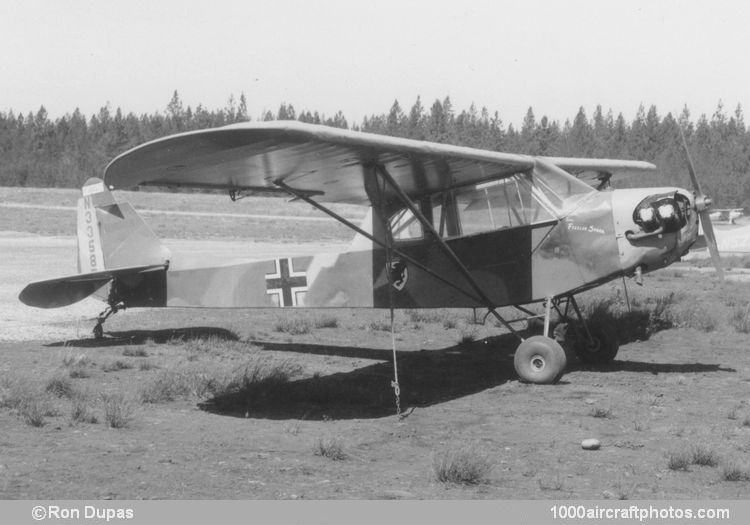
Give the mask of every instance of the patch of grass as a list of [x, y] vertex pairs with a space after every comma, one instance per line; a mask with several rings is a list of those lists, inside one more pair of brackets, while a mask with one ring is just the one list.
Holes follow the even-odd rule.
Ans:
[[678, 470], [687, 471], [689, 466], [692, 462], [692, 457], [690, 453], [683, 451], [674, 451], [667, 454], [667, 465], [670, 470], [676, 471]]
[[48, 413], [49, 407], [48, 401], [41, 397], [35, 397], [27, 400], [23, 403], [19, 410], [20, 415], [21, 415], [26, 423], [35, 427], [42, 427], [46, 422], [45, 417]]
[[69, 374], [70, 378], [79, 379], [91, 377], [91, 372], [87, 365], [82, 365], [81, 364], [70, 367]]
[[62, 362], [64, 366], [70, 368], [74, 367], [87, 366], [92, 364], [91, 359], [85, 354], [66, 354], [63, 358]]
[[119, 360], [114, 361], [103, 365], [101, 367], [104, 372], [114, 372], [133, 368], [133, 365], [125, 361]]
[[0, 385], [0, 407], [7, 408], [15, 411], [29, 425], [39, 427], [45, 425], [45, 417], [52, 417], [59, 414], [49, 395], [38, 381], [29, 377], [19, 376], [12, 379], [5, 377]]
[[216, 398], [228, 399], [237, 397], [241, 398], [258, 394], [262, 391], [273, 390], [286, 383], [301, 370], [299, 366], [287, 361], [276, 363], [265, 361], [251, 361], [236, 369], [227, 376], [204, 378], [198, 393], [199, 397], [210, 396]]
[[324, 316], [316, 318], [314, 322], [314, 326], [316, 329], [329, 328], [336, 328], [340, 325], [337, 317], [330, 315], [324, 315]]
[[123, 395], [124, 394], [114, 394], [104, 395], [102, 399], [104, 414], [104, 420], [108, 427], [118, 429], [125, 428], [131, 424], [134, 413], [133, 403]]
[[143, 403], [161, 403], [172, 402], [178, 398], [187, 396], [194, 392], [196, 385], [196, 376], [175, 370], [164, 370], [148, 381], [140, 388], [140, 398]]
[[57, 374], [50, 378], [49, 378], [45, 384], [45, 391], [54, 396], [60, 398], [71, 398], [75, 395], [77, 391], [70, 377], [66, 375]]
[[703, 445], [694, 445], [691, 449], [690, 453], [691, 455], [691, 463], [697, 465], [714, 467], [718, 465], [718, 456], [714, 451]]
[[741, 333], [750, 333], [750, 301], [745, 305], [738, 305], [733, 307], [732, 314], [730, 321], [731, 326], [737, 331]]
[[159, 368], [159, 366], [152, 362], [148, 361], [144, 361], [139, 364], [139, 370], [142, 371], [146, 371]]
[[563, 491], [563, 483], [558, 473], [554, 478], [548, 477], [541, 477], [536, 480], [541, 490], [546, 491]]
[[372, 321], [369, 326], [370, 331], [386, 331], [390, 332], [391, 328], [391, 324], [389, 320], [384, 320], [380, 321]]
[[611, 408], [597, 407], [591, 408], [591, 410], [589, 415], [595, 418], [604, 418], [609, 419], [613, 418], [613, 413]]
[[742, 424], [743, 427], [750, 427], [750, 416], [748, 416], [743, 419]]
[[128, 357], [148, 357], [149, 355], [145, 348], [135, 348], [129, 347], [122, 351], [122, 355]]
[[437, 453], [433, 460], [433, 468], [436, 479], [444, 483], [454, 483], [470, 485], [486, 482], [489, 474], [493, 466], [488, 456], [480, 452], [474, 447], [450, 449]]
[[727, 415], [727, 419], [731, 420], [735, 420], [738, 419], [738, 412], [740, 407], [738, 406], [734, 406], [728, 411]]
[[722, 466], [721, 478], [725, 481], [737, 482], [740, 481], [750, 481], [750, 470], [733, 463]]
[[456, 319], [452, 318], [445, 318], [443, 322], [443, 328], [447, 330], [448, 329], [455, 329], [458, 325], [458, 323]]
[[62, 362], [64, 367], [69, 368], [69, 376], [74, 379], [83, 378], [87, 378], [91, 376], [90, 366], [94, 364], [92, 360], [85, 354], [71, 354], [64, 355]]
[[305, 319], [294, 317], [285, 317], [280, 318], [275, 324], [273, 329], [277, 332], [286, 333], [292, 335], [303, 335], [311, 332], [312, 328], [310, 322]]
[[674, 325], [683, 328], [691, 328], [705, 332], [712, 332], [718, 327], [719, 323], [710, 310], [706, 309], [704, 305], [689, 302], [673, 308], [670, 316]]
[[72, 398], [71, 401], [70, 419], [72, 424], [79, 423], [85, 423], [94, 424], [98, 423], [98, 417], [92, 412], [91, 405], [91, 401], [89, 395], [80, 391], [79, 393]]
[[464, 347], [471, 345], [476, 339], [476, 334], [472, 331], [465, 331], [461, 330], [459, 334], [458, 345]]
[[584, 304], [584, 312], [590, 326], [606, 326], [614, 329], [619, 341], [623, 344], [636, 340], [645, 340], [655, 333], [673, 327], [673, 322], [670, 315], [672, 307], [678, 302], [679, 296], [673, 292], [668, 294], [648, 296], [640, 298], [636, 296], [631, 298], [629, 310], [624, 296], [620, 295], [619, 290], [616, 294], [602, 297], [597, 295], [587, 298]]
[[446, 316], [445, 312], [439, 310], [421, 309], [416, 309], [412, 310], [406, 310], [406, 313], [412, 323], [437, 324], [444, 322]]
[[314, 455], [328, 458], [335, 461], [339, 461], [348, 459], [348, 454], [345, 452], [343, 444], [338, 438], [319, 438], [313, 446], [313, 451]]

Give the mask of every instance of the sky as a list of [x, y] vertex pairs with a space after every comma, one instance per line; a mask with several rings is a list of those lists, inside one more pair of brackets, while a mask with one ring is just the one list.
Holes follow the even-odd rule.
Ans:
[[396, 99], [407, 112], [419, 95], [425, 107], [449, 95], [456, 110], [467, 109], [471, 103], [499, 113], [505, 124], [519, 125], [529, 107], [553, 120], [572, 119], [582, 105], [590, 117], [597, 104], [632, 121], [640, 104], [656, 106], [660, 114], [679, 113], [686, 104], [694, 117], [713, 114], [721, 100], [727, 113], [750, 104], [750, 1], [624, 0], [423, 1], [415, 0], [311, 0], [237, 1], [223, 0], [31, 1], [0, 0], [0, 112], [36, 112], [43, 104], [53, 119], [79, 108], [88, 117], [106, 104], [135, 114], [163, 112], [176, 89], [185, 105], [222, 109], [231, 95], [246, 94], [249, 115], [255, 119], [266, 110], [276, 111], [282, 102], [330, 116], [341, 109], [351, 125], [367, 115], [386, 113]]

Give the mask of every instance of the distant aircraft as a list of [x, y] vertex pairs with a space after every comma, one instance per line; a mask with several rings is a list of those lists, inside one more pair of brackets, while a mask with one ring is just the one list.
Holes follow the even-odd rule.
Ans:
[[733, 209], [714, 209], [710, 214], [710, 219], [714, 222], [726, 222], [729, 224], [736, 224], [736, 219], [741, 218], [744, 214], [744, 208], [735, 208]]
[[[534, 157], [369, 134], [294, 122], [246, 123], [175, 135], [143, 144], [115, 158], [105, 169], [103, 180], [93, 178], [84, 185], [78, 207], [79, 275], [31, 283], [19, 294], [22, 303], [43, 308], [67, 306], [94, 293], [108, 303], [93, 332], [102, 338], [105, 318], [121, 309], [133, 307], [304, 308], [484, 308], [520, 340], [513, 364], [523, 381], [552, 384], [563, 374], [567, 361], [562, 346], [549, 335], [552, 310], [575, 329], [567, 331], [569, 342], [582, 362], [603, 364], [614, 359], [620, 343], [608, 327], [587, 325], [575, 298], [577, 294], [623, 276], [637, 276], [664, 267], [680, 259], [697, 239], [699, 215], [719, 274], [721, 266], [708, 211], [710, 199], [702, 194], [688, 154], [688, 165], [695, 192], [675, 187], [599, 191], [570, 174], [593, 173], [597, 188], [614, 175], [653, 171], [656, 166], [642, 161]], [[116, 200], [110, 191], [144, 185], [227, 190], [232, 201], [257, 191], [278, 191], [307, 202], [353, 230], [356, 234], [349, 249], [340, 253], [195, 267], [173, 258], [129, 204]], [[544, 334], [525, 338], [512, 324], [536, 316], [523, 305], [544, 303]], [[370, 208], [363, 225], [356, 225], [328, 208], [331, 203], [359, 204]], [[506, 320], [496, 309], [514, 305], [523, 317]]]

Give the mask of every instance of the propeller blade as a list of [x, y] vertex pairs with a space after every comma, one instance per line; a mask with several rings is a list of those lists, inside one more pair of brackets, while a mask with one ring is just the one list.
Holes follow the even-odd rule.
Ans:
[[682, 142], [683, 149], [687, 160], [689, 173], [694, 190], [698, 195], [703, 195], [703, 193], [699, 183], [689, 151], [685, 136], [682, 129], [680, 127], [680, 134]]
[[724, 281], [724, 274], [716, 239], [712, 224], [708, 210], [704, 210], [699, 213], [700, 220], [702, 225], [708, 248], [713, 264], [717, 271], [720, 280]]

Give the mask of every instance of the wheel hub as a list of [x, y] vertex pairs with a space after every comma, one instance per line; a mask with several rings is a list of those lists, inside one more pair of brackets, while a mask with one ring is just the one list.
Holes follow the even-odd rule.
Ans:
[[544, 357], [538, 354], [534, 354], [536, 355], [532, 356], [530, 361], [532, 367], [535, 372], [541, 372], [545, 367], [546, 363]]

